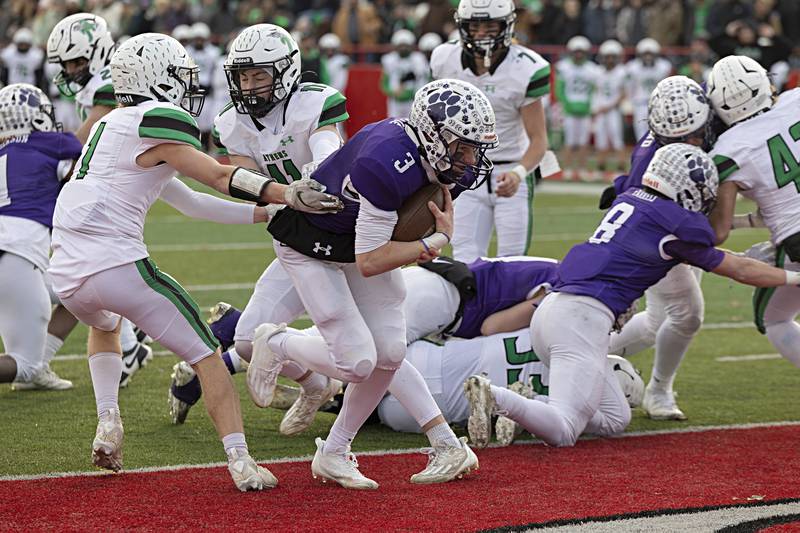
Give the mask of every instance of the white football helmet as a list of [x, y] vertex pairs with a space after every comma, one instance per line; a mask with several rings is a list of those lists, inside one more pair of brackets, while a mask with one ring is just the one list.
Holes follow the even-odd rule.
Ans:
[[630, 407], [633, 408], [640, 406], [643, 399], [645, 389], [645, 385], [639, 373], [629, 361], [616, 355], [607, 355], [607, 363], [617, 378], [624, 393]]
[[[496, 51], [511, 46], [514, 33], [514, 26], [516, 19], [515, 6], [513, 0], [460, 0], [454, 18], [459, 30], [461, 43], [465, 51], [476, 59], [482, 56], [486, 67], [490, 66], [492, 54]], [[470, 23], [488, 22], [486, 21], [495, 21], [500, 23], [500, 32], [495, 36], [477, 38], [470, 30]]]
[[173, 37], [156, 33], [147, 33], [131, 37], [112, 56], [110, 66], [112, 82], [117, 100], [124, 105], [136, 104], [149, 100], [169, 102], [182, 108], [194, 116], [198, 116], [202, 110], [205, 94], [199, 83], [199, 69], [184, 47]]
[[648, 126], [656, 140], [663, 145], [675, 142], [684, 142], [690, 137], [701, 135], [706, 149], [712, 145], [712, 116], [711, 108], [700, 85], [688, 77], [676, 75], [668, 77], [660, 81], [651, 94], [648, 104]]
[[45, 132], [56, 131], [61, 131], [61, 124], [56, 122], [52, 105], [46, 94], [38, 88], [29, 84], [21, 83], [9, 85], [0, 90], [0, 137], [10, 137], [29, 134], [35, 131]]
[[171, 36], [183, 44], [185, 41], [189, 41], [193, 38], [193, 34], [192, 29], [189, 25], [183, 24], [178, 24], [173, 30]]
[[199, 39], [208, 40], [211, 35], [210, 29], [208, 25], [202, 22], [196, 22], [191, 26], [190, 30], [192, 39]]
[[591, 43], [587, 37], [580, 35], [578, 35], [573, 37], [567, 42], [566, 46], [567, 50], [571, 53], [578, 52], [582, 52], [586, 53], [590, 52], [591, 48]]
[[[52, 81], [65, 96], [74, 97], [86, 84], [90, 79], [108, 64], [115, 47], [114, 42], [108, 30], [106, 21], [101, 17], [88, 13], [78, 13], [65, 18], [56, 25], [49, 36], [47, 44], [47, 55], [49, 63], [58, 64], [62, 67], [60, 71]], [[86, 67], [71, 75], [66, 72], [64, 62], [75, 60], [80, 58], [87, 59]]]
[[[495, 116], [490, 102], [482, 92], [470, 83], [452, 79], [442, 79], [428, 83], [416, 93], [407, 123], [414, 130], [420, 153], [433, 168], [440, 184], [454, 184], [467, 189], [477, 188], [491, 174], [493, 166], [485, 154], [487, 150], [497, 147], [498, 141], [495, 129]], [[463, 154], [465, 146], [474, 154], [474, 161], [466, 162], [457, 154]]]
[[613, 39], [610, 39], [603, 42], [600, 46], [598, 50], [598, 56], [611, 56], [620, 57], [623, 55], [624, 51], [622, 44], [618, 41]]
[[[301, 60], [298, 45], [286, 30], [273, 24], [258, 24], [244, 29], [232, 42], [224, 66], [232, 101], [238, 113], [251, 115], [256, 118], [264, 117], [273, 108], [288, 97], [298, 86], [301, 75]], [[262, 86], [251, 89], [241, 89], [239, 72], [260, 68], [270, 76], [271, 81]]]
[[442, 39], [439, 34], [433, 32], [429, 32], [421, 36], [419, 40], [418, 45], [419, 49], [423, 52], [428, 53], [432, 52], [436, 47], [442, 44]]
[[772, 108], [774, 90], [769, 79], [767, 71], [756, 61], [746, 56], [728, 56], [715, 63], [709, 76], [707, 87], [707, 95], [716, 113], [725, 124], [730, 126]]
[[391, 42], [392, 46], [397, 47], [404, 46], [409, 47], [413, 47], [416, 43], [416, 38], [413, 32], [409, 30], [405, 29], [400, 29], [393, 33], [391, 38]]
[[656, 56], [660, 54], [661, 50], [661, 46], [655, 39], [647, 37], [640, 40], [637, 44], [635, 50], [637, 55], [652, 54]]
[[682, 143], [674, 143], [658, 148], [643, 175], [642, 184], [673, 200], [687, 210], [708, 215], [716, 201], [719, 182], [717, 170], [711, 158], [700, 148]]
[[12, 41], [15, 45], [23, 44], [32, 45], [34, 38], [33, 32], [28, 28], [23, 27], [16, 30], [13, 36]]
[[341, 40], [336, 34], [332, 33], [326, 33], [320, 37], [318, 45], [321, 50], [339, 50], [341, 46]]

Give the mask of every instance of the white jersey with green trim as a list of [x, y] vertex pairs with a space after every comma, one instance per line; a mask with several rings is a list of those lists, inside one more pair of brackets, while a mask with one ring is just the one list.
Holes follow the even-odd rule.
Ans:
[[633, 59], [625, 64], [629, 83], [627, 89], [629, 98], [635, 106], [646, 106], [652, 93], [659, 81], [669, 76], [672, 71], [672, 65], [670, 61], [664, 58], [658, 57], [652, 65], [646, 65], [638, 58]]
[[598, 67], [595, 83], [595, 90], [592, 94], [591, 103], [591, 107], [593, 112], [599, 109], [615, 105], [620, 99], [624, 93], [627, 74], [624, 65], [617, 65], [610, 69], [603, 67]]
[[775, 244], [780, 244], [786, 238], [800, 231], [800, 143], [800, 114], [800, 89], [794, 89], [780, 95], [776, 104], [767, 112], [749, 119], [727, 130], [719, 137], [711, 154], [717, 166], [721, 182], [734, 181], [741, 190], [742, 195], [756, 202]]
[[433, 52], [431, 58], [431, 71], [434, 79], [453, 78], [471, 83], [483, 91], [491, 103], [495, 113], [499, 146], [487, 154], [494, 162], [518, 162], [527, 149], [530, 141], [525, 130], [520, 112], [521, 108], [541, 98], [549, 93], [550, 85], [550, 64], [534, 51], [518, 45], [511, 45], [506, 56], [488, 72], [478, 77], [471, 67], [472, 59], [464, 53], [459, 40], [440, 44]]
[[225, 107], [216, 117], [212, 133], [215, 142], [223, 154], [249, 157], [257, 163], [260, 171], [283, 183], [289, 183], [300, 178], [300, 170], [303, 165], [312, 162], [313, 157], [309, 143], [310, 136], [320, 127], [345, 121], [349, 116], [345, 108], [346, 97], [330, 86], [316, 83], [301, 83], [286, 103], [276, 106], [263, 119], [254, 119], [250, 115], [238, 113], [232, 103]]
[[43, 50], [37, 47], [31, 47], [26, 53], [21, 53], [15, 44], [11, 44], [4, 48], [0, 53], [0, 57], [7, 71], [8, 80], [7, 84], [25, 83], [36, 85], [36, 71], [42, 67], [44, 56]]
[[53, 218], [53, 254], [49, 270], [59, 293], [70, 293], [77, 289], [87, 277], [98, 272], [147, 257], [148, 253], [143, 240], [144, 223], [147, 212], [176, 173], [174, 168], [166, 164], [144, 169], [136, 163], [136, 158], [148, 149], [163, 143], [185, 144], [200, 149], [199, 132], [196, 121], [186, 112], [173, 104], [149, 101], [135, 106], [116, 108], [94, 124], [75, 168], [72, 180], [65, 185], [58, 198]]
[[115, 97], [111, 77], [110, 66], [105, 66], [89, 80], [85, 86], [76, 94], [75, 99], [76, 109], [81, 122], [85, 121], [93, 106], [100, 105], [111, 107], [116, 107], [117, 103]]

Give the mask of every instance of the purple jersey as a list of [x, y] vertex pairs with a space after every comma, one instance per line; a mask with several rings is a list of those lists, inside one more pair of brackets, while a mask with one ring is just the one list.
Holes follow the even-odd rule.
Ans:
[[615, 194], [619, 195], [631, 188], [642, 188], [642, 178], [656, 150], [662, 146], [652, 135], [649, 131], [637, 144], [634, 149], [631, 156], [631, 167], [628, 175], [622, 175], [616, 178], [614, 182]]
[[6, 181], [6, 194], [0, 196], [0, 215], [24, 218], [35, 221], [52, 229], [52, 216], [61, 185], [57, 175], [57, 168], [60, 161], [77, 159], [81, 152], [82, 146], [73, 134], [57, 132], [34, 132], [28, 135], [15, 137], [0, 146], [0, 162]]
[[500, 258], [491, 260], [479, 259], [467, 266], [475, 278], [476, 296], [465, 303], [461, 323], [453, 335], [462, 338], [473, 338], [481, 335], [480, 328], [485, 319], [492, 314], [517, 304], [527, 299], [536, 288], [545, 283], [553, 284], [556, 279], [557, 262], [552, 260], [537, 260], [533, 258], [505, 259]]
[[[336, 214], [315, 215], [310, 213], [305, 215], [312, 224], [327, 231], [341, 234], [354, 233], [359, 209], [358, 197], [362, 197], [383, 211], [397, 211], [405, 200], [430, 181], [423, 166], [417, 146], [406, 132], [402, 122], [396, 119], [386, 119], [364, 127], [339, 150], [327, 158], [313, 174], [313, 178], [326, 186], [326, 192], [340, 197], [345, 205], [344, 210]], [[450, 190], [455, 199], [461, 190], [457, 187]]]
[[585, 243], [574, 246], [563, 260], [558, 270], [558, 279], [554, 286], [555, 291], [593, 297], [608, 306], [617, 316], [627, 310], [634, 301], [642, 296], [645, 290], [660, 280], [676, 264], [685, 261], [708, 270], [715, 268], [725, 256], [721, 251], [713, 249], [715, 235], [705, 215], [686, 210], [673, 201], [647, 193], [640, 189], [634, 189], [620, 195], [614, 202], [593, 236]]

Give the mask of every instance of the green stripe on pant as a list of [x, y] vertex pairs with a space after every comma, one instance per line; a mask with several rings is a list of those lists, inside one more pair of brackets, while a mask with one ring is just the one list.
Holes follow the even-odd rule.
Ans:
[[[758, 331], [762, 334], [766, 334], [766, 328], [764, 322], [764, 315], [769, 301], [776, 290], [775, 286], [770, 288], [756, 288], [753, 295], [754, 317], [754, 321]], [[781, 245], [776, 248], [776, 257], [775, 266], [780, 268], [784, 267], [786, 255], [784, 246]]]

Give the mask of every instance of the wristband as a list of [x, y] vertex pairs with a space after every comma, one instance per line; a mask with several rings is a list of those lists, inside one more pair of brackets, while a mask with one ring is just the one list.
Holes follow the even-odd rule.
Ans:
[[524, 180], [525, 178], [529, 173], [525, 167], [521, 164], [520, 163], [509, 171], [512, 172], [518, 175], [520, 179], [520, 181]]
[[256, 202], [260, 202], [263, 192], [269, 184], [275, 182], [274, 179], [256, 171], [242, 167], [237, 167], [231, 175], [229, 183], [229, 192], [232, 197], [248, 201]]
[[446, 233], [442, 232], [436, 232], [431, 235], [427, 237], [420, 240], [426, 252], [430, 252], [430, 248], [440, 249], [447, 245], [450, 241], [450, 237]]
[[785, 271], [786, 281], [785, 285], [800, 285], [800, 272], [790, 271]]

